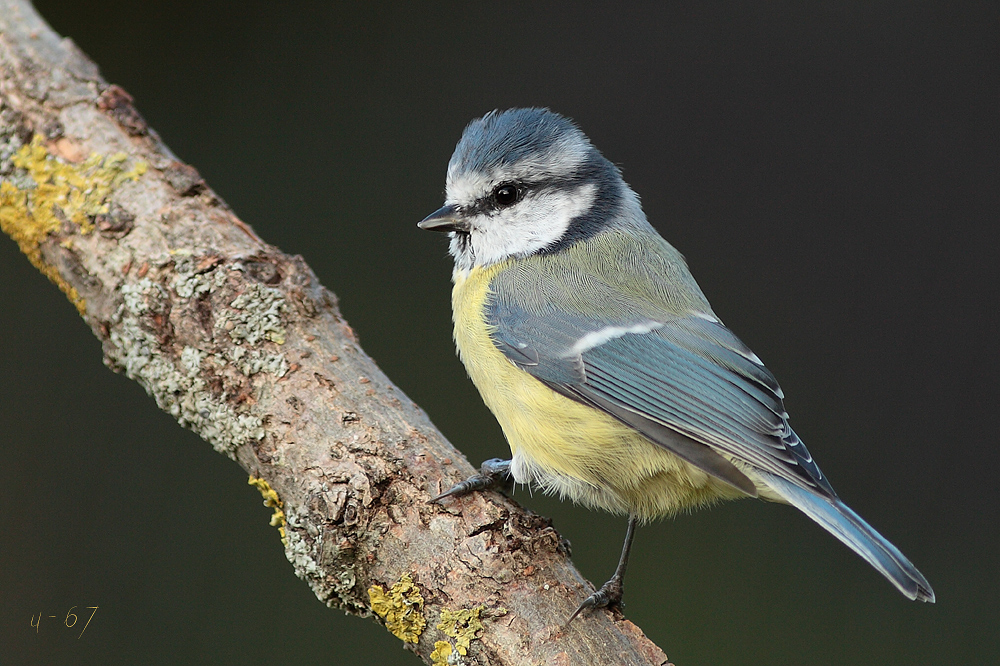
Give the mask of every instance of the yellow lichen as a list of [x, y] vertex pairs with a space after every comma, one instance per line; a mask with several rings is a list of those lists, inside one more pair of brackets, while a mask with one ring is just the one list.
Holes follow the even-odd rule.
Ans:
[[423, 612], [424, 601], [417, 587], [408, 573], [404, 573], [387, 595], [381, 585], [373, 585], [368, 590], [372, 611], [384, 619], [386, 628], [403, 642], [416, 643], [427, 624]]
[[283, 511], [283, 504], [277, 494], [265, 479], [249, 476], [248, 484], [257, 487], [264, 499], [263, 504], [268, 507], [274, 508], [273, 514], [270, 520], [270, 525], [278, 528], [282, 544], [288, 546], [288, 541], [285, 527], [287, 523], [285, 515]]
[[481, 605], [470, 609], [464, 609], [457, 611], [446, 609], [442, 610], [437, 628], [450, 637], [455, 639], [454, 648], [460, 655], [465, 656], [471, 643], [477, 632], [484, 628], [479, 616], [485, 607]]
[[12, 158], [13, 165], [24, 170], [35, 186], [31, 188], [20, 189], [9, 181], [0, 182], [0, 229], [18, 243], [20, 249], [36, 267], [61, 289], [81, 313], [85, 313], [86, 303], [74, 287], [64, 280], [55, 267], [45, 262], [39, 245], [51, 234], [59, 230], [64, 223], [74, 225], [81, 235], [93, 232], [93, 216], [108, 212], [107, 196], [126, 180], [135, 180], [146, 171], [147, 163], [139, 162], [126, 171], [127, 154], [121, 153], [105, 156], [94, 154], [79, 164], [70, 163], [50, 155], [40, 136], [36, 135], [30, 144], [23, 146]]
[[435, 647], [430, 656], [432, 660], [432, 666], [449, 666], [449, 658], [453, 652], [451, 644], [446, 641], [435, 641]]

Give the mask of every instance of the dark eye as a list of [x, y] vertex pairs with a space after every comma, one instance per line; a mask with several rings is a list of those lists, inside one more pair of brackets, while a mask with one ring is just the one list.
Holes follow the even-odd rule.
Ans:
[[520, 196], [520, 192], [516, 186], [509, 183], [505, 183], [497, 186], [493, 191], [493, 196], [498, 205], [505, 207], [516, 203]]

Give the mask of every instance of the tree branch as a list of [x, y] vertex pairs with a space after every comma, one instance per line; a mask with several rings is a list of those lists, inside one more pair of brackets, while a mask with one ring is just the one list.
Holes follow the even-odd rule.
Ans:
[[68, 39], [60, 39], [25, 0], [0, 0], [0, 225], [37, 267], [62, 289], [103, 344], [105, 364], [139, 382], [160, 407], [246, 469], [274, 509], [288, 559], [322, 602], [362, 616], [377, 615], [427, 663], [448, 663], [448, 654], [467, 652], [465, 664], [666, 664], [665, 654], [621, 615], [601, 611], [562, 625], [591, 587], [571, 564], [562, 541], [548, 521], [495, 494], [476, 495], [441, 506], [427, 504], [427, 498], [474, 472], [463, 456], [448, 443], [423, 412], [390, 381], [362, 351], [335, 301], [302, 259], [267, 245], [216, 196], [193, 168], [178, 161], [139, 114], [127, 92], [102, 80], [95, 65]]

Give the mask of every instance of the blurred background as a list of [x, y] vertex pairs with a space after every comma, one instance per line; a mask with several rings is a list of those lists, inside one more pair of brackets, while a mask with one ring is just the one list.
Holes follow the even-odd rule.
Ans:
[[[901, 548], [933, 583], [937, 605], [912, 604], [848, 550], [793, 509], [747, 500], [652, 525], [638, 532], [626, 593], [627, 613], [679, 665], [992, 664], [1000, 660], [1000, 556], [997, 419], [1000, 168], [1000, 11], [996, 2], [656, 3], [395, 3], [38, 0], [39, 12], [98, 63], [106, 79], [129, 90], [148, 122], [263, 238], [290, 253], [301, 253], [333, 292], [366, 350], [473, 462], [508, 453], [502, 434], [453, 355], [449, 303], [451, 265], [443, 236], [417, 231], [415, 223], [442, 204], [445, 166], [465, 123], [493, 108], [546, 105], [575, 119], [640, 195], [650, 220], [684, 255], [720, 317], [762, 357], [782, 383], [794, 425], [846, 501]], [[62, 295], [3, 238], [0, 242], [0, 408], [4, 459], [0, 467], [0, 664], [418, 664], [377, 623], [325, 608], [291, 571], [260, 497], [239, 468], [160, 412], [137, 385], [103, 368], [99, 344]], [[573, 542], [575, 563], [594, 582], [607, 579], [617, 559], [626, 521], [520, 491], [517, 499], [546, 516]], [[61, 624], [71, 606], [99, 608], [82, 638]]]

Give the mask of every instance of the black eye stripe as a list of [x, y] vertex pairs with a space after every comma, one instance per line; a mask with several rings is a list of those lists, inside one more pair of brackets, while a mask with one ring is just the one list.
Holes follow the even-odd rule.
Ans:
[[[532, 183], [518, 183], [507, 181], [494, 186], [490, 192], [477, 200], [470, 206], [465, 209], [466, 214], [470, 215], [483, 214], [491, 214], [521, 201], [527, 193], [537, 186]], [[510, 190], [501, 194], [501, 190]]]
[[[538, 181], [504, 181], [495, 186], [485, 195], [478, 199], [473, 204], [462, 208], [465, 215], [490, 214], [519, 202], [529, 195], [537, 195], [543, 192], [575, 191], [583, 185], [592, 184], [601, 185], [603, 181], [588, 170], [584, 170], [580, 173], [565, 177], [552, 177]], [[518, 195], [512, 203], [504, 204], [498, 201], [496, 196], [497, 190], [507, 185], [516, 188]]]

